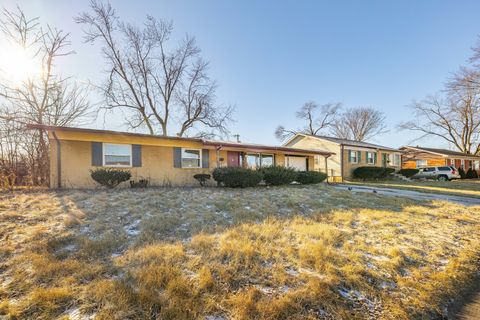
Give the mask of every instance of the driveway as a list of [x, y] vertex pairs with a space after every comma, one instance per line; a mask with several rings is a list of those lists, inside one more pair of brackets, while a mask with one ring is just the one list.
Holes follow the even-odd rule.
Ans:
[[436, 200], [441, 200], [456, 203], [463, 205], [468, 206], [480, 205], [480, 198], [476, 198], [460, 196], [440, 194], [419, 192], [415, 191], [391, 188], [364, 186], [343, 184], [339, 184], [334, 186], [336, 188], [342, 190], [349, 190], [353, 192], [368, 192], [372, 193], [374, 192], [380, 195], [395, 197], [403, 197], [412, 199], [429, 201]]

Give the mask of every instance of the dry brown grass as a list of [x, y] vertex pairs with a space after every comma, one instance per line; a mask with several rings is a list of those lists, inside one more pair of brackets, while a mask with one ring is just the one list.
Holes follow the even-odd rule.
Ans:
[[0, 197], [0, 233], [2, 240], [0, 275], [0, 314], [13, 319], [64, 319], [94, 316], [98, 319], [194, 319], [210, 317], [217, 319], [412, 319], [437, 318], [446, 314], [446, 307], [465, 288], [477, 273], [480, 256], [480, 208], [439, 202], [420, 204], [406, 199], [388, 198], [372, 194], [356, 194], [334, 190], [326, 186], [230, 190], [211, 188], [52, 192], [11, 194]]

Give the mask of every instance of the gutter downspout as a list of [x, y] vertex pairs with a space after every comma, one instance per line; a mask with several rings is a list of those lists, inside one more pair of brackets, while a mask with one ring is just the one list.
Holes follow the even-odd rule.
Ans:
[[57, 188], [61, 188], [61, 146], [60, 141], [58, 138], [55, 131], [52, 131], [52, 134], [56, 142], [56, 146], [57, 150], [56, 149], [57, 160], [56, 158], [57, 166]]
[[340, 154], [340, 165], [341, 165], [340, 169], [341, 179], [343, 183], [344, 175], [344, 146], [342, 143], [340, 146], [341, 151]]
[[329, 184], [328, 177], [329, 177], [328, 172], [328, 159], [330, 156], [329, 154], [328, 156], [324, 156], [325, 162], [325, 169], [327, 177], [326, 178], [327, 184]]

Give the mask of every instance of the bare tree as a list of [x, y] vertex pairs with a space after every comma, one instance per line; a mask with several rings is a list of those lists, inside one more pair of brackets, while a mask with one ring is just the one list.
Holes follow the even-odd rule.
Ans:
[[90, 1], [91, 13], [85, 12], [76, 18], [76, 22], [85, 26], [85, 41], [91, 43], [98, 42], [102, 43], [102, 52], [108, 68], [108, 79], [100, 88], [105, 98], [108, 110], [120, 109], [126, 112], [128, 125], [133, 129], [145, 127], [151, 135], [157, 133], [168, 135], [172, 126], [179, 126], [177, 133], [181, 137], [194, 129], [201, 135], [205, 134], [204, 129], [225, 133], [233, 111], [231, 107], [223, 108], [215, 104], [215, 83], [209, 79], [206, 73], [208, 64], [200, 59], [200, 51], [192, 37], [186, 36], [172, 50], [168, 50], [173, 30], [172, 23], [158, 20], [148, 15], [143, 28], [120, 21], [111, 5], [95, 1]]
[[[78, 84], [70, 78], [61, 76], [56, 70], [56, 63], [59, 58], [67, 56], [73, 53], [70, 49], [69, 34], [49, 26], [41, 26], [38, 18], [28, 19], [20, 8], [15, 11], [3, 10], [0, 20], [1, 30], [5, 41], [12, 45], [20, 48], [31, 55], [28, 58], [35, 62], [38, 72], [28, 75], [18, 83], [12, 82], [6, 74], [0, 78], [0, 96], [4, 102], [0, 110], [0, 118], [4, 122], [2, 126], [12, 129], [11, 121], [21, 124], [29, 123], [66, 126], [76, 123], [90, 114], [90, 104], [88, 98], [88, 86]], [[34, 184], [45, 184], [48, 180], [48, 139], [45, 132], [29, 132], [22, 130], [21, 134], [25, 143], [17, 141], [23, 148], [9, 149], [13, 152], [23, 152], [29, 155], [29, 166]]]
[[442, 95], [432, 96], [425, 99], [419, 102], [414, 102], [411, 106], [415, 113], [415, 120], [413, 120], [400, 124], [400, 129], [414, 130], [423, 134], [418, 139], [428, 136], [437, 136], [452, 144], [455, 148], [464, 153], [471, 154], [480, 154], [480, 88], [472, 84], [470, 76], [467, 73], [465, 78], [458, 77], [452, 81], [448, 83], [446, 91]]
[[332, 126], [336, 118], [341, 107], [341, 103], [330, 103], [322, 105], [321, 106], [311, 100], [302, 106], [300, 110], [297, 111], [296, 118], [306, 122], [305, 126], [296, 130], [290, 130], [281, 125], [276, 128], [275, 132], [275, 136], [282, 141], [298, 133], [313, 135], [317, 135], [324, 130]]
[[370, 107], [358, 107], [348, 109], [337, 118], [332, 127], [331, 131], [336, 137], [358, 141], [367, 141], [371, 139], [375, 136], [386, 132], [385, 115], [381, 112]]

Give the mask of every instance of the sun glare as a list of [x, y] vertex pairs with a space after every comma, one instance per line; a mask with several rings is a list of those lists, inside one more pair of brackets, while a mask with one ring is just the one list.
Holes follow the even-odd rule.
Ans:
[[16, 45], [2, 43], [0, 51], [0, 73], [11, 81], [17, 84], [37, 76], [40, 72], [39, 62], [33, 57], [33, 53], [23, 47]]

